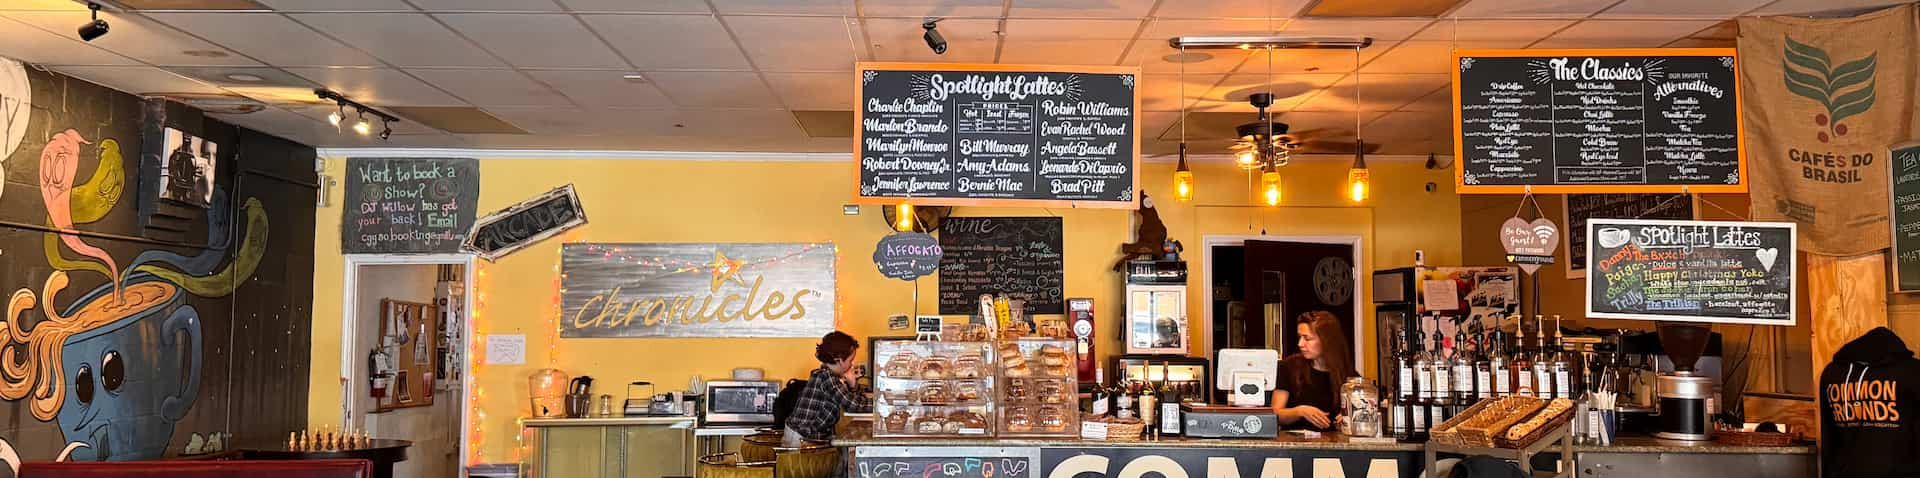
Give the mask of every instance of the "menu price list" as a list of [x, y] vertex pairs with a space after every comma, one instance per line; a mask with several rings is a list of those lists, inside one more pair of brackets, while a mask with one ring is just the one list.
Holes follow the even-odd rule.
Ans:
[[1023, 299], [1030, 314], [1064, 314], [1063, 232], [1061, 219], [1057, 217], [988, 217], [984, 218], [950, 218], [942, 225], [939, 239], [941, 251], [938, 288], [940, 313], [944, 315], [969, 315], [977, 312], [979, 296], [983, 294], [1004, 295], [1011, 299]]
[[1908, 144], [1892, 148], [1891, 157], [1895, 159], [1891, 190], [1891, 208], [1893, 259], [1896, 276], [1896, 291], [1920, 291], [1920, 144]]
[[860, 173], [861, 197], [1046, 200], [1132, 202], [1135, 162], [1133, 74], [868, 70], [862, 74]]
[[1468, 185], [1715, 185], [1739, 183], [1738, 112], [1732, 56], [1565, 56], [1561, 57], [1461, 57], [1458, 87], [1463, 168], [1462, 181]]
[[1793, 224], [1726, 222], [1593, 219], [1589, 222], [1588, 311], [1589, 317], [1684, 321], [1792, 325], [1795, 296], [1793, 284], [1795, 230]]

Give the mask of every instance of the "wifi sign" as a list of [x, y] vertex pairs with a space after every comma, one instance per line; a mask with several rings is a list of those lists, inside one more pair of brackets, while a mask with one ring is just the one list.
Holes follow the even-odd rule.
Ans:
[[1510, 261], [1519, 264], [1521, 268], [1530, 274], [1537, 270], [1540, 264], [1549, 264], [1553, 262], [1553, 256], [1559, 245], [1558, 236], [1560, 231], [1555, 224], [1544, 218], [1534, 220], [1530, 222], [1518, 217], [1512, 217], [1501, 226], [1501, 241]]

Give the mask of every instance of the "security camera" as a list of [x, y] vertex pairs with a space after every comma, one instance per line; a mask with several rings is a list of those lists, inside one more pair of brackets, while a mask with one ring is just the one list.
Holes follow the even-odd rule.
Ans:
[[84, 41], [91, 41], [107, 34], [110, 27], [108, 22], [99, 18], [99, 12], [102, 7], [99, 3], [88, 2], [88, 8], [90, 9], [92, 17], [91, 21], [80, 26], [77, 31], [80, 38]]
[[930, 49], [937, 55], [944, 54], [947, 50], [948, 46], [947, 42], [937, 29], [937, 23], [939, 20], [935, 19], [926, 21], [922, 26], [925, 31], [923, 38]]

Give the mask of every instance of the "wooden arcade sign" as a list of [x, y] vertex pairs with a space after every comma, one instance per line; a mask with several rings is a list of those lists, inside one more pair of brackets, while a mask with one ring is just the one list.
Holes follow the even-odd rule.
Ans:
[[1746, 193], [1748, 178], [1743, 146], [1737, 57], [1733, 48], [1689, 49], [1529, 50], [1468, 50], [1455, 52], [1452, 71], [1457, 191], [1470, 194], [1553, 193]]
[[856, 94], [854, 202], [869, 204], [891, 204], [909, 200], [915, 204], [966, 206], [1136, 208], [1139, 181], [1138, 68], [1123, 67], [889, 63], [860, 63], [854, 77]]

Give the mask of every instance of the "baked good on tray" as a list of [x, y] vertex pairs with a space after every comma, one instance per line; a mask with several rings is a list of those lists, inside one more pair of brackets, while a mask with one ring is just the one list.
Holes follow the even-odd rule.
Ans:
[[907, 431], [908, 425], [913, 415], [904, 410], [895, 410], [887, 415], [884, 420], [884, 427], [887, 432], [894, 433], [903, 433]]
[[1530, 417], [1512, 426], [1504, 433], [1507, 440], [1519, 440], [1526, 437], [1533, 432], [1547, 424], [1562, 413], [1570, 409], [1573, 405], [1573, 401], [1563, 398], [1557, 398], [1549, 402], [1542, 410]]

